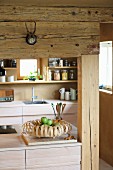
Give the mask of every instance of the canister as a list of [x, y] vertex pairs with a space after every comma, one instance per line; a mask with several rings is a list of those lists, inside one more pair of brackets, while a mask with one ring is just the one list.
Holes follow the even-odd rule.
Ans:
[[68, 80], [68, 71], [66, 70], [62, 70], [62, 80]]
[[74, 70], [70, 70], [69, 73], [69, 80], [75, 80], [75, 71]]
[[60, 71], [58, 70], [54, 70], [54, 80], [58, 81], [59, 79], [60, 81]]

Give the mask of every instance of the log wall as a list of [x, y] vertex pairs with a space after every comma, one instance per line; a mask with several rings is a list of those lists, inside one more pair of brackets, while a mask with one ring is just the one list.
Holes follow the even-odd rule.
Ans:
[[[104, 22], [113, 21], [113, 8], [104, 8], [74, 7], [76, 6], [70, 7], [63, 7], [57, 6], [51, 7], [42, 7], [38, 6], [21, 4], [17, 5], [4, 3], [4, 4], [0, 2], [0, 58], [22, 58], [53, 57], [73, 57], [89, 54], [99, 54], [100, 26], [100, 22]], [[27, 34], [27, 31], [25, 25], [26, 21], [28, 28], [31, 33], [34, 29], [34, 22], [35, 20], [37, 25], [36, 30], [36, 34], [38, 38], [38, 42], [35, 45], [31, 46], [27, 44], [25, 39]]]

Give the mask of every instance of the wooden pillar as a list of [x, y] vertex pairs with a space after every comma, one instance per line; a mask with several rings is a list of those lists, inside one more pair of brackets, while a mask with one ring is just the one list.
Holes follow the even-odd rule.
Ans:
[[[80, 108], [79, 113], [78, 119], [79, 127], [81, 126], [82, 128], [82, 131], [79, 131], [79, 139], [81, 139], [82, 143], [82, 170], [99, 170], [99, 85], [98, 81], [99, 77], [99, 56], [97, 55], [83, 55], [81, 58], [81, 86], [78, 87], [81, 88], [81, 93], [79, 107], [81, 106], [81, 110]], [[80, 124], [80, 118], [81, 120], [81, 125]]]

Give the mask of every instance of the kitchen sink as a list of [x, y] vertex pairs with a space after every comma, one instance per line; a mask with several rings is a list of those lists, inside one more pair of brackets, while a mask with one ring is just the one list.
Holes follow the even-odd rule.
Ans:
[[34, 102], [30, 101], [25, 101], [22, 103], [27, 104], [49, 104], [45, 101], [32, 101]]

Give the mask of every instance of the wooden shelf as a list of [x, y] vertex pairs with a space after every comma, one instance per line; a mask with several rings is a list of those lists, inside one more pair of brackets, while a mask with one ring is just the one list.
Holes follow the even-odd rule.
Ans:
[[8, 85], [6, 84], [52, 84], [56, 83], [54, 84], [59, 83], [76, 83], [77, 81], [78, 80], [73, 80], [61, 81], [63, 80], [59, 81], [56, 81], [52, 80], [54, 81], [49, 81], [39, 80], [35, 81], [23, 80], [16, 80], [18, 81], [10, 82], [0, 82], [0, 85], [4, 84]]
[[48, 67], [48, 69], [74, 69], [78, 67], [76, 66], [65, 66], [61, 67]]
[[18, 68], [14, 67], [4, 67], [5, 70], [16, 70]]

